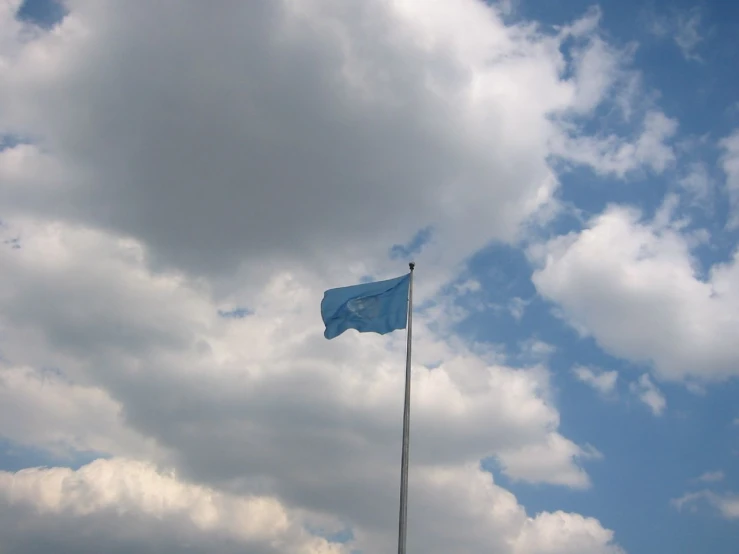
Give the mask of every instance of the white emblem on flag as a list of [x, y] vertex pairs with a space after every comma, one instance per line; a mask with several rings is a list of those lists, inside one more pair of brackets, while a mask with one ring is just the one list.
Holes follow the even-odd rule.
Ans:
[[372, 296], [370, 297], [361, 297], [352, 299], [347, 302], [347, 308], [357, 317], [365, 319], [376, 319], [380, 314], [381, 303], [377, 297]]

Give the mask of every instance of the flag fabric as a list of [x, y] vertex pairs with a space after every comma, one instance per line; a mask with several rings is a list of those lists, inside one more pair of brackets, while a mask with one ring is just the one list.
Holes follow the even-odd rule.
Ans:
[[385, 334], [398, 329], [405, 329], [407, 323], [408, 297], [410, 273], [397, 278], [326, 290], [321, 305], [321, 315], [326, 328], [324, 334], [327, 339], [335, 338], [348, 329], [354, 329], [360, 332], [374, 332], [380, 334]]

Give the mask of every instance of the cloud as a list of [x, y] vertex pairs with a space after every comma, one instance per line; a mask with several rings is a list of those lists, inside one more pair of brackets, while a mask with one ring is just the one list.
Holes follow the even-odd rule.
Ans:
[[595, 368], [591, 368], [583, 366], [576, 366], [572, 368], [572, 372], [578, 380], [588, 385], [603, 395], [611, 395], [616, 389], [618, 375], [618, 371], [606, 371]]
[[[585, 49], [568, 62], [558, 49], [567, 36], [546, 36], [529, 25], [506, 27], [494, 11], [478, 1], [426, 3], [407, 0], [388, 3], [283, 3], [230, 4], [229, 17], [216, 25], [205, 5], [161, 14], [168, 22], [166, 28], [157, 26], [158, 14], [147, 9], [150, 23], [140, 25], [141, 7], [77, 0], [60, 26], [18, 51], [4, 55], [3, 71], [12, 77], [3, 88], [0, 127], [20, 129], [39, 140], [10, 170], [11, 151], [4, 152], [0, 175], [8, 183], [0, 196], [7, 210], [45, 214], [86, 223], [142, 240], [150, 249], [151, 263], [212, 276], [242, 268], [251, 281], [291, 261], [330, 271], [347, 259], [386, 260], [377, 270], [388, 271], [387, 245], [408, 243], [418, 230], [434, 226], [433, 247], [418, 255], [419, 268], [451, 268], [491, 240], [514, 240], [520, 223], [550, 202], [558, 183], [547, 162], [551, 139], [561, 134], [551, 115], [591, 109], [605, 100], [618, 81], [621, 56], [596, 36], [584, 35]], [[670, 155], [657, 144], [669, 130], [656, 114], [646, 119], [644, 138], [617, 155], [619, 167], [662, 166]], [[62, 166], [55, 172], [32, 169], [42, 162]], [[584, 133], [569, 125], [566, 136], [577, 142]], [[563, 78], [569, 64], [577, 69], [572, 80]], [[18, 168], [32, 186], [19, 186]], [[182, 42], [181, 37], [195, 34], [202, 40]]]
[[[3, 421], [13, 422], [34, 413], [15, 436], [44, 447], [93, 448], [124, 457], [140, 451], [153, 461], [175, 467], [188, 481], [238, 496], [266, 490], [289, 509], [341, 517], [366, 544], [390, 542], [394, 512], [386, 507], [397, 504], [397, 431], [400, 420], [404, 337], [349, 334], [340, 341], [324, 341], [316, 301], [326, 283], [308, 275], [277, 274], [254, 299], [251, 315], [238, 319], [220, 317], [217, 305], [197, 280], [147, 270], [145, 250], [138, 242], [79, 227], [21, 222], [22, 249], [0, 249], [0, 262], [6, 270], [0, 276], [0, 325], [4, 330], [4, 356], [19, 367], [45, 367], [53, 360], [64, 368], [64, 377], [47, 377], [33, 369], [15, 370], [7, 375], [7, 397], [18, 399], [3, 406]], [[514, 479], [583, 488], [591, 482], [579, 463], [598, 456], [558, 434], [559, 415], [550, 400], [548, 373], [544, 367], [516, 368], [499, 365], [497, 354], [475, 353], [452, 337], [443, 338], [430, 331], [429, 324], [448, 319], [443, 309], [416, 314], [413, 394], [413, 475], [432, 474], [439, 468], [455, 470], [485, 458], [497, 458], [505, 474]], [[441, 522], [423, 519], [416, 528], [432, 542]], [[412, 478], [412, 491], [424, 486]], [[87, 409], [94, 419], [78, 417]]]
[[649, 30], [655, 36], [662, 39], [671, 38], [679, 48], [684, 58], [688, 61], [702, 61], [701, 57], [696, 51], [701, 43], [705, 41], [705, 32], [703, 28], [703, 14], [700, 7], [695, 7], [689, 10], [673, 9], [670, 15], [651, 15]]
[[720, 381], [736, 374], [739, 362], [734, 345], [738, 339], [736, 315], [739, 311], [739, 291], [735, 285], [739, 269], [736, 254], [727, 262], [714, 265], [703, 279], [699, 274], [698, 265], [691, 252], [691, 237], [680, 233], [679, 222], [664, 222], [668, 212], [662, 211], [655, 221], [644, 221], [638, 212], [628, 207], [612, 206], [589, 222], [586, 229], [551, 240], [545, 246], [530, 250], [532, 258], [538, 266], [532, 278], [540, 294], [560, 306], [564, 317], [576, 327], [592, 335], [603, 348], [615, 355], [640, 363], [650, 364], [661, 378], [668, 380]]
[[[560, 511], [555, 513], [543, 513], [539, 515], [530, 527], [530, 532], [518, 542], [516, 554], [625, 554], [620, 547], [610, 544], [613, 535], [608, 531], [601, 528], [597, 521], [591, 518], [573, 517]], [[553, 529], [567, 529], [564, 533], [555, 533]]]
[[588, 488], [591, 483], [586, 473], [572, 464], [573, 459], [585, 460], [603, 458], [598, 451], [591, 448], [581, 448], [572, 442], [557, 434], [553, 434], [548, 437], [546, 442], [512, 450], [501, 452], [498, 457], [506, 473], [515, 480], [530, 481], [538, 481], [545, 479], [552, 483], [570, 486], [576, 488]]
[[721, 166], [726, 176], [725, 189], [729, 199], [730, 210], [727, 225], [727, 229], [736, 229], [739, 225], [739, 131], [737, 131], [720, 141], [720, 147], [724, 150], [720, 160]]
[[[167, 28], [155, 25], [158, 15], [147, 9], [151, 24], [140, 25], [141, 7], [81, 1], [70, 4], [71, 13], [54, 32], [44, 35], [20, 52], [6, 57], [3, 71], [15, 77], [3, 88], [0, 126], [23, 129], [40, 140], [18, 161], [12, 149], [3, 153], [1, 176], [17, 186], [4, 187], [3, 201], [11, 209], [46, 213], [53, 202], [55, 217], [79, 220], [145, 241], [156, 264], [212, 275], [246, 265], [252, 276], [261, 268], [291, 260], [317, 267], [363, 253], [366, 259], [384, 258], [389, 244], [406, 243], [418, 230], [434, 223], [436, 242], [465, 248], [440, 248], [418, 259], [419, 265], [456, 263], [492, 239], [512, 239], [521, 221], [550, 199], [557, 183], [546, 163], [546, 139], [552, 128], [546, 115], [569, 105], [575, 87], [561, 79], [556, 40], [527, 29], [506, 29], [493, 11], [472, 0], [460, 4], [441, 3], [433, 11], [415, 1], [386, 4], [284, 3], [262, 2], [248, 7], [230, 3], [230, 16], [216, 25], [207, 17], [211, 8], [194, 6], [174, 14], [166, 10]], [[67, 170], [56, 179], [47, 171], [35, 178], [27, 173], [46, 155]], [[25, 179], [37, 184], [21, 190], [12, 170], [23, 167]], [[192, 30], [203, 40], [182, 42]], [[511, 67], [510, 54], [526, 61]], [[497, 186], [489, 186], [489, 176], [495, 174]]]
[[[367, 552], [387, 550], [394, 540], [404, 337], [348, 334], [330, 343], [323, 339], [318, 304], [323, 290], [370, 276], [396, 275], [400, 263], [389, 255], [393, 244], [412, 244], [419, 230], [432, 228], [417, 256], [419, 304], [414, 353], [410, 515], [421, 552], [452, 552], [459, 541], [467, 552], [616, 554], [613, 533], [592, 518], [559, 512], [531, 516], [478, 465], [494, 457], [510, 479], [583, 488], [591, 483], [581, 461], [599, 458], [593, 447], [578, 445], [561, 434], [546, 367], [540, 359], [517, 367], [501, 363], [501, 353], [488, 345], [467, 344], [450, 330], [461, 313], [440, 288], [458, 278], [462, 263], [492, 241], [517, 241], [528, 224], [556, 211], [557, 176], [550, 165], [554, 137], [581, 140], [594, 109], [610, 99], [623, 77], [598, 61], [619, 55], [598, 38], [593, 15], [573, 24], [584, 47], [572, 60], [561, 52], [564, 36], [544, 33], [531, 24], [505, 25], [497, 12], [479, 1], [419, 2], [229, 2], [222, 11], [195, 2], [172, 11], [164, 4], [71, 0], [64, 21], [46, 32], [14, 19], [15, 3], [0, 14], [0, 131], [28, 139], [0, 150], [0, 202], [7, 245], [0, 246], [0, 337], [3, 356], [3, 421], [24, 423], [2, 433], [53, 452], [92, 449], [112, 458], [75, 471], [59, 468], [3, 475], [8, 530], [0, 534], [8, 549], [32, 552], [60, 542], [70, 552], [131, 550], [182, 551], [184, 539], [195, 551], [342, 552], [344, 548], [307, 535], [306, 527], [350, 528], [354, 546]], [[624, 166], [660, 167], [669, 155], [660, 146], [671, 124], [651, 115]], [[241, 518], [265, 522], [264, 527], [241, 526]], [[176, 468], [168, 477], [154, 467]]]
[[0, 435], [19, 443], [40, 447], [62, 457], [71, 455], [76, 451], [89, 451], [116, 454], [122, 453], [144, 455], [152, 455], [156, 447], [141, 436], [125, 426], [121, 412], [121, 405], [115, 401], [103, 390], [97, 387], [84, 387], [68, 382], [59, 373], [38, 371], [28, 367], [4, 367], [0, 373]]
[[179, 481], [174, 474], [159, 473], [149, 464], [122, 459], [96, 461], [75, 471], [64, 468], [25, 469], [16, 473], [0, 472], [0, 511], [2, 517], [0, 546], [14, 552], [35, 552], [45, 544], [53, 543], [57, 552], [121, 551], [134, 548], [146, 552], [236, 552], [245, 547], [254, 553], [301, 552], [308, 554], [339, 554], [348, 550], [318, 537], [311, 536], [302, 526], [297, 514], [291, 513], [273, 498], [256, 496], [240, 497]]
[[638, 381], [630, 384], [630, 389], [645, 405], [649, 407], [652, 412], [655, 416], [660, 416], [663, 414], [667, 404], [663, 394], [650, 379], [648, 374], [643, 374]]
[[508, 309], [510, 312], [512, 317], [517, 321], [521, 320], [525, 312], [526, 308], [530, 302], [518, 297], [514, 297], [508, 304]]
[[739, 496], [730, 494], [720, 494], [706, 490], [684, 494], [681, 498], [672, 499], [671, 503], [676, 509], [681, 510], [687, 506], [694, 510], [696, 509], [695, 504], [702, 499], [718, 510], [722, 517], [730, 520], [739, 519]]
[[522, 360], [527, 360], [535, 362], [540, 361], [545, 361], [551, 357], [557, 350], [556, 346], [535, 338], [531, 338], [524, 341], [520, 341], [518, 345], [520, 350], [518, 358]]
[[722, 481], [725, 477], [725, 474], [721, 471], [710, 471], [705, 473], [698, 477], [699, 481], [707, 483], [714, 483]]
[[553, 139], [552, 144], [553, 151], [562, 159], [576, 164], [591, 167], [598, 175], [613, 175], [622, 178], [635, 171], [645, 168], [649, 168], [656, 173], [662, 173], [675, 162], [674, 148], [666, 143], [675, 135], [678, 127], [677, 121], [658, 111], [649, 111], [644, 118], [640, 133], [631, 140], [615, 134], [610, 134], [596, 137], [580, 136], [574, 137], [564, 133]]
[[[351, 548], [382, 549], [392, 548], [392, 541], [376, 541], [357, 530], [348, 544], [331, 543], [308, 532], [309, 527], [337, 528], [341, 523], [322, 516], [288, 509], [277, 500], [267, 496], [239, 496], [186, 482], [173, 472], [164, 472], [149, 464], [125, 459], [97, 460], [75, 471], [63, 468], [44, 468], [23, 470], [16, 473], [0, 472], [1, 545], [13, 551], [34, 552], [52, 541], [57, 553], [101, 551], [121, 552], [135, 548], [145, 552], [239, 552], [247, 548], [254, 553], [293, 552], [304, 554], [347, 554]], [[563, 512], [544, 512], [530, 518], [511, 494], [494, 484], [490, 475], [471, 465], [462, 468], [423, 470], [417, 473], [417, 510], [412, 511], [409, 529], [418, 529], [424, 518], [450, 520], [443, 537], [431, 537], [419, 532], [410, 533], [415, 548], [432, 552], [448, 552], [451, 548], [475, 552], [481, 543], [504, 554], [622, 554], [622, 550], [613, 543], [613, 533], [601, 527], [597, 520]]]
[[687, 170], [682, 177], [679, 178], [678, 183], [691, 198], [697, 203], [702, 203], [707, 201], [711, 196], [713, 186], [713, 182], [705, 165], [701, 162], [694, 162], [688, 166]]
[[687, 60], [696, 60], [700, 61], [701, 58], [695, 52], [698, 46], [704, 39], [701, 35], [700, 31], [702, 15], [699, 8], [694, 8], [687, 13], [677, 15], [676, 28], [676, 33], [674, 36], [674, 40]]

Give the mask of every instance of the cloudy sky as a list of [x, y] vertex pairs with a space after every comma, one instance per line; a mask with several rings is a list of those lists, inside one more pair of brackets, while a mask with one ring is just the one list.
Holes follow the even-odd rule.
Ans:
[[325, 341], [319, 308], [324, 289], [404, 274], [411, 259], [417, 261], [408, 549], [412, 554], [734, 554], [739, 540], [739, 250], [739, 47], [739, 7], [730, 2], [586, 0], [229, 0], [220, 1], [0, 0], [0, 553], [368, 554], [394, 551], [396, 539], [405, 334], [347, 334]]

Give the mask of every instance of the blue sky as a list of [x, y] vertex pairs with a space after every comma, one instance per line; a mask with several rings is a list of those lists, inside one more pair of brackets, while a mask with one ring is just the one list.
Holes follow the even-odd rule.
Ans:
[[[147, 253], [137, 272], [175, 271], [158, 281], [152, 278], [151, 290], [170, 295], [163, 282], [177, 282], [180, 291], [165, 298], [177, 298], [183, 289], [181, 304], [191, 302], [204, 287], [221, 297], [213, 311], [235, 328], [246, 329], [236, 344], [266, 344], [266, 339], [253, 338], [248, 334], [262, 332], [249, 327], [251, 321], [270, 310], [283, 310], [260, 329], [275, 328], [294, 315], [271, 296], [291, 279], [269, 281], [270, 271], [289, 266], [293, 280], [305, 279], [306, 287], [321, 287], [331, 272], [326, 260], [333, 252], [346, 258], [345, 267], [352, 268], [342, 278], [374, 276], [395, 271], [399, 262], [419, 257], [419, 280], [423, 280], [423, 263], [427, 260], [434, 278], [446, 285], [445, 294], [426, 294], [419, 309], [424, 315], [432, 313], [441, 303], [440, 298], [451, 298], [452, 304], [465, 311], [465, 317], [455, 318], [445, 312], [446, 320], [437, 324], [469, 345], [493, 344], [508, 366], [525, 368], [537, 365], [546, 366], [550, 374], [551, 402], [558, 412], [559, 423], [555, 431], [586, 450], [592, 446], [601, 455], [571, 463], [580, 463], [590, 478], [590, 487], [555, 485], [557, 477], [515, 479], [515, 472], [495, 460], [495, 456], [484, 459], [481, 466], [494, 475], [495, 483], [512, 492], [530, 516], [560, 510], [597, 518], [601, 525], [614, 531], [616, 543], [630, 554], [685, 554], [703, 551], [710, 554], [734, 554], [739, 543], [739, 514], [722, 515], [717, 507], [721, 499], [730, 500], [739, 492], [739, 473], [735, 470], [739, 456], [739, 410], [735, 399], [739, 396], [738, 370], [725, 368], [722, 361], [706, 361], [706, 368], [688, 368], [687, 371], [665, 351], [657, 329], [644, 330], [655, 337], [655, 345], [645, 345], [601, 317], [590, 317], [573, 297], [571, 289], [562, 276], [572, 276], [565, 271], [569, 262], [597, 276], [598, 260], [589, 265], [579, 259], [574, 245], [560, 251], [556, 238], [572, 233], [573, 244], [585, 245], [588, 229], [602, 229], [599, 217], [616, 206], [638, 208], [642, 218], [629, 226], [630, 232], [640, 225], [655, 236], [654, 248], [665, 248], [656, 258], [673, 261], [678, 265], [682, 259], [675, 242], [688, 244], [695, 276], [705, 284], [718, 264], [730, 265], [737, 247], [739, 229], [728, 224], [737, 206], [730, 203], [722, 140], [739, 129], [739, 76], [734, 68], [739, 66], [739, 48], [735, 39], [739, 35], [739, 6], [729, 2], [648, 2], [606, 0], [594, 3], [579, 0], [511, 0], [503, 18], [507, 25], [537, 22], [546, 34], [556, 35], [558, 28], [600, 10], [597, 34], [610, 48], [610, 54], [625, 66], [591, 111], [575, 108], [564, 116], [556, 108], [551, 116], [558, 126], [573, 123], [580, 137], [618, 136], [624, 143], [636, 143], [651, 113], [658, 112], [678, 124], [674, 134], [663, 139], [672, 154], [672, 161], [662, 165], [649, 159], [634, 162], [633, 168], [620, 174], [618, 171], [609, 171], [603, 159], [581, 164], [582, 159], [554, 149], [546, 157], [560, 184], [549, 203], [557, 206], [554, 217], [542, 224], [533, 224], [531, 230], [513, 237], [500, 227], [482, 247], [469, 247], [472, 250], [458, 259], [452, 251], [456, 248], [455, 242], [469, 239], [470, 244], [477, 244], [469, 236], [477, 228], [464, 217], [449, 224], [443, 209], [428, 208], [428, 220], [413, 219], [415, 227], [400, 226], [396, 234], [381, 235], [385, 242], [377, 246], [358, 230], [357, 238], [367, 245], [367, 260], [377, 262], [372, 268], [348, 245], [315, 246], [315, 243], [300, 243], [302, 234], [317, 242], [331, 236], [332, 230], [312, 232], [313, 221], [322, 217], [307, 218], [304, 233], [298, 222], [300, 215], [288, 215], [293, 234], [272, 258], [263, 254], [280, 237], [254, 241], [258, 244], [243, 255], [245, 262], [229, 275], [203, 261], [212, 259], [194, 252], [200, 248], [200, 234], [186, 239], [171, 238], [178, 234], [185, 237], [184, 225], [168, 222], [166, 214], [147, 209], [158, 202], [172, 206], [176, 218], [187, 219], [188, 212], [201, 226], [208, 206], [187, 212], [186, 202], [191, 189], [181, 193], [184, 200], [178, 205], [177, 193], [163, 192], [159, 197], [155, 183], [150, 188], [154, 195], [128, 200], [124, 192], [99, 197], [107, 200], [99, 215], [78, 215], [86, 210], [72, 210], [59, 219], [68, 222], [77, 219], [88, 227], [121, 238], [117, 245], [136, 239]], [[142, 404], [134, 393], [137, 383], [134, 370], [130, 373], [102, 370], [95, 378], [91, 369], [64, 369], [66, 362], [73, 368], [77, 345], [64, 342], [69, 339], [62, 332], [54, 336], [48, 329], [49, 351], [58, 356], [64, 383], [58, 386], [96, 387], [120, 404], [123, 424], [114, 431], [125, 436], [126, 444], [136, 444], [128, 453], [123, 447], [106, 451], [99, 436], [105, 434], [96, 427], [89, 432], [95, 439], [84, 439], [86, 428], [74, 418], [72, 440], [50, 429], [48, 433], [34, 431], [40, 438], [26, 441], [0, 433], [0, 469], [8, 473], [35, 466], [68, 467], [78, 470], [94, 459], [115, 458], [117, 455], [148, 456], [181, 467], [183, 475], [216, 488], [231, 485], [241, 477], [228, 474], [229, 460], [214, 464], [225, 472], [198, 466], [198, 461], [188, 461], [188, 455], [197, 459], [197, 450], [207, 451], [207, 448], [194, 446], [189, 450], [177, 442], [198, 430], [208, 429], [208, 422], [218, 421], [225, 430], [237, 418], [228, 411], [229, 386], [211, 382], [197, 390], [202, 396], [185, 397], [194, 406], [214, 404], [214, 415], [198, 420], [198, 407], [182, 407], [175, 396], [157, 396], [158, 386], [166, 387], [166, 376], [141, 393], [141, 398], [158, 399], [162, 403]], [[226, 339], [195, 341], [192, 337], [220, 324], [204, 323], [204, 315], [173, 319], [163, 328], [155, 327], [176, 311], [118, 320], [114, 316], [110, 327], [126, 339], [112, 351], [123, 358], [131, 353], [122, 344], [133, 348], [150, 340], [160, 340], [165, 346], [184, 344], [198, 355], [213, 352], [218, 361], [239, 359], [237, 354], [230, 354]], [[257, 224], [239, 228], [239, 223], [219, 222], [222, 226], [209, 235], [203, 230], [203, 245], [210, 239], [226, 252], [240, 252], [238, 244], [250, 236], [266, 237], [266, 232]], [[25, 0], [16, 17], [51, 30], [67, 13], [55, 1]], [[132, 88], [129, 96], [106, 89], [109, 95], [100, 102], [93, 87], [89, 89], [90, 106], [83, 103], [76, 113], [81, 118], [88, 108], [97, 115], [111, 113], [105, 106], [113, 106], [125, 113], [130, 101], [131, 118], [144, 111], [136, 111], [139, 88]], [[355, 540], [367, 540], [366, 545], [386, 545], [380, 539], [356, 539], [366, 536], [352, 528], [372, 529], [359, 515], [354, 522], [341, 521], [332, 531], [319, 532], [325, 522], [306, 524], [306, 529], [334, 539], [333, 542], [350, 542]], [[135, 146], [136, 140], [123, 141], [116, 147], [124, 152], [131, 147], [130, 158], [116, 158], [119, 150], [106, 151], [107, 172], [94, 164], [88, 165], [112, 183], [117, 178], [114, 173], [133, 172], [130, 161], [146, 148]], [[63, 123], [45, 126], [50, 137], [57, 137], [49, 142], [69, 158], [58, 157], [71, 167], [69, 174], [82, 175], [71, 171], [83, 166], [86, 152], [59, 130]], [[582, 47], [594, 43], [590, 32], [561, 40], [563, 58], [570, 64], [574, 75]], [[281, 500], [326, 516], [332, 512], [320, 501], [306, 502], [301, 495], [304, 482], [295, 484], [295, 493], [277, 487]], [[607, 391], [598, 391], [573, 373], [576, 367], [589, 368], [596, 377], [604, 372], [617, 372], [616, 385]], [[25, 121], [1, 114], [0, 123], [8, 128], [0, 152], [17, 147], [17, 142], [11, 139], [19, 134], [21, 124], [40, 125], [32, 116]], [[142, 367], [159, 367], [175, 358], [169, 353], [161, 354], [158, 346], [142, 346], [135, 363]], [[622, 294], [625, 289], [587, 282], [589, 296], [602, 304], [592, 307], [593, 312], [606, 309], [612, 296]], [[27, 226], [25, 217], [49, 217], [49, 210], [29, 208], [25, 197], [18, 203], [17, 214], [8, 215]], [[33, 354], [26, 357], [9, 343], [0, 343], [0, 352], [25, 360], [24, 365], [55, 363], [52, 358], [36, 358]], [[290, 72], [300, 73], [301, 63], [309, 63], [325, 51], [316, 45], [315, 51], [306, 49], [305, 59], [289, 63], [283, 73], [275, 69], [274, 76]], [[176, 175], [165, 169], [153, 173], [165, 183], [177, 183], [183, 176], [199, 171], [201, 166]], [[202, 94], [216, 94], [226, 106], [231, 100], [227, 86], [217, 81]], [[268, 144], [278, 144], [280, 124], [287, 128], [294, 122], [280, 119], [264, 135]], [[638, 75], [637, 93], [633, 97], [620, 93], [618, 87], [627, 83], [630, 75]], [[167, 454], [152, 454], [139, 444], [139, 435], [158, 443]], [[210, 140], [208, 127], [196, 127], [202, 142], [192, 141], [207, 153]], [[675, 344], [675, 352], [686, 352], [688, 358], [704, 344], [697, 338], [694, 347]], [[206, 158], [230, 160], [228, 146], [216, 148]], [[307, 103], [319, 87], [311, 80], [300, 91]], [[96, 311], [95, 326], [107, 341], [105, 315]], [[677, 293], [684, 293], [686, 306], [698, 306], [699, 299], [693, 305], [688, 285], [676, 285]], [[350, 201], [353, 210], [373, 209], [372, 199]], [[225, 195], [225, 206], [248, 203], [252, 198]], [[454, 293], [454, 286], [472, 282], [480, 285], [470, 293]], [[158, 304], [158, 296], [141, 296], [145, 301], [129, 300], [131, 306]], [[309, 342], [295, 349], [308, 359], [314, 344]], [[470, 205], [463, 204], [470, 212], [491, 199], [485, 195]], [[49, 441], [69, 442], [59, 451], [72, 454], [60, 454], [49, 447]], [[625, 118], [618, 104], [626, 98], [633, 115]], [[357, 144], [375, 144], [376, 136], [370, 130]], [[69, 66], [72, 75], [86, 65], [75, 57]], [[700, 176], [697, 194], [688, 184], [687, 176]], [[254, 405], [260, 405], [260, 394], [272, 394], [270, 386], [257, 390]], [[90, 359], [104, 366], [108, 358], [95, 358], [95, 346], [90, 346]], [[168, 423], [161, 415], [169, 410], [181, 426]], [[380, 416], [368, 426], [368, 437], [374, 437]], [[642, 325], [640, 314], [632, 310], [634, 321], [625, 327]], [[734, 322], [739, 314], [726, 307], [723, 314]], [[17, 316], [17, 327], [25, 326], [33, 318]], [[220, 125], [230, 129], [230, 116], [221, 114]], [[347, 353], [328, 354], [326, 366]], [[495, 223], [504, 212], [482, 214]], [[224, 236], [242, 233], [235, 246]], [[221, 178], [230, 179], [234, 174], [242, 175], [229, 167]], [[107, 276], [106, 269], [114, 266], [101, 265], [95, 274]], [[352, 167], [350, 171], [336, 170], [342, 178], [361, 168]], [[112, 37], [121, 30], [106, 20]], [[301, 199], [299, 187], [285, 196], [295, 195], [294, 203]], [[326, 484], [326, 496], [342, 495]], [[178, 73], [177, 64], [163, 65], [172, 74]], [[164, 98], [174, 98], [182, 90], [164, 92]], [[278, 179], [303, 173], [277, 172]], [[306, 418], [321, 412], [321, 400]], [[303, 336], [305, 327], [296, 326], [294, 336]], [[263, 211], [276, 214], [281, 219], [284, 208]], [[317, 138], [311, 144], [317, 152], [323, 143]], [[143, 285], [131, 285], [125, 291], [141, 291]], [[193, 313], [201, 314], [205, 301], [193, 308]], [[716, 323], [695, 317], [695, 325]], [[292, 399], [297, 405], [299, 402], [288, 392], [277, 397]], [[183, 377], [183, 383], [196, 383], [196, 377]], [[157, 155], [142, 162], [155, 166]], [[286, 168], [292, 160], [287, 154], [282, 158]], [[172, 29], [178, 29], [179, 19], [173, 16]], [[258, 52], [238, 42], [244, 52]], [[306, 296], [292, 290], [297, 302]], [[372, 170], [368, 169], [366, 182], [372, 183]], [[259, 261], [249, 270], [250, 256]], [[253, 279], [249, 286], [232, 284]], [[605, 243], [614, 251], [618, 250], [619, 244]], [[183, 36], [194, 30], [183, 25]], [[635, 353], [647, 352], [648, 362]], [[658, 223], [667, 212], [668, 224]], [[650, 299], [644, 298], [645, 310], [649, 310]], [[216, 59], [210, 58], [207, 47], [202, 60]], [[652, 295], [660, 297], [661, 291], [652, 288]], [[663, 320], [667, 329], [671, 316], [665, 316]], [[125, 87], [126, 76], [115, 86]], [[121, 72], [133, 66], [121, 63]], [[277, 367], [282, 360], [279, 356], [272, 361]], [[651, 405], [642, 396], [649, 391]], [[648, 154], [659, 157], [657, 147]], [[521, 222], [537, 214], [526, 213]], [[254, 126], [270, 119], [265, 115]], [[681, 312], [673, 317], [680, 320], [686, 312]], [[592, 550], [594, 554], [616, 551]], [[296, 123], [295, 136], [302, 136]], [[138, 22], [145, 30], [149, 22]], [[436, 329], [433, 321], [428, 323], [429, 329]], [[168, 86], [157, 81], [162, 91]], [[310, 389], [303, 379], [297, 382]], [[109, 78], [109, 83], [119, 78], [117, 75]], [[320, 102], [315, 112], [326, 106]], [[266, 72], [253, 79], [266, 78]], [[511, 200], [511, 213], [517, 204]], [[602, 251], [604, 261], [610, 252]], [[89, 405], [102, 405], [99, 399]], [[476, 212], [469, 219], [482, 217]], [[537, 256], [545, 251], [549, 258]], [[215, 430], [203, 434], [216, 436]], [[265, 156], [252, 164], [258, 166]], [[190, 154], [194, 160], [200, 151]], [[316, 315], [320, 299], [315, 302]], [[681, 507], [676, 500], [685, 499]], [[380, 251], [383, 259], [374, 257]], [[688, 497], [691, 493], [699, 493], [696, 497]], [[258, 456], [255, 465], [263, 462]], [[313, 114], [304, 116], [308, 122]], [[87, 288], [97, 290], [92, 283]]]

